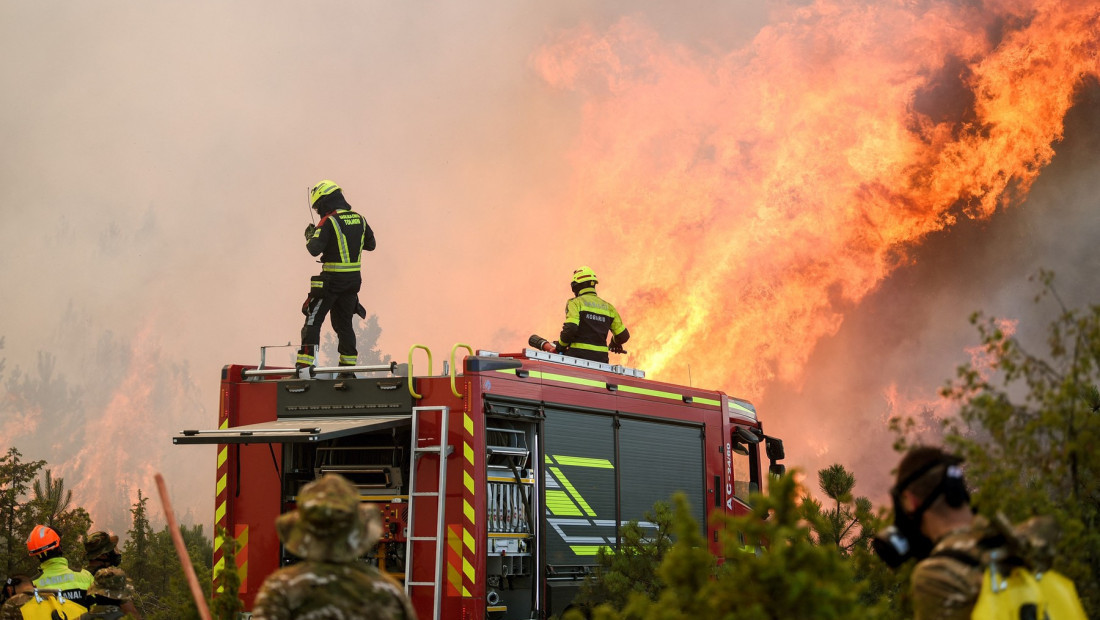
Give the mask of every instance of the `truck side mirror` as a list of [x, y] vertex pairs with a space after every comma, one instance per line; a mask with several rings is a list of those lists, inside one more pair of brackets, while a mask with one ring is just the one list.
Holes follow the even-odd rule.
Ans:
[[765, 437], [766, 453], [769, 459], [774, 462], [785, 458], [784, 446], [782, 440], [774, 437]]
[[779, 464], [772, 464], [769, 468], [769, 474], [776, 477], [779, 477], [785, 474], [786, 469], [785, 465]]

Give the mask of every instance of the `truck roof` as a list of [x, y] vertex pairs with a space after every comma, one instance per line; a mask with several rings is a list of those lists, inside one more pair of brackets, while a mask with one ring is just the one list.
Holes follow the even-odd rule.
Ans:
[[749, 401], [729, 396], [723, 392], [646, 379], [644, 371], [630, 367], [601, 363], [527, 348], [518, 353], [501, 353], [479, 350], [475, 356], [466, 357], [466, 369], [472, 373], [484, 373], [495, 372], [506, 373], [519, 371], [527, 376], [549, 382], [565, 384], [580, 388], [587, 387], [600, 390], [649, 396], [664, 399], [721, 407], [723, 399], [727, 401], [730, 414], [753, 422], [758, 421], [754, 405]]

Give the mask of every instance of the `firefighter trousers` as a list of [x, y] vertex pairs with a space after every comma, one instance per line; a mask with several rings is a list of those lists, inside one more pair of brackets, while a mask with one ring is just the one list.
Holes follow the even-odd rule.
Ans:
[[311, 291], [302, 309], [306, 318], [301, 333], [302, 348], [299, 356], [300, 360], [303, 354], [313, 357], [320, 342], [320, 334], [326, 315], [331, 315], [330, 323], [338, 338], [338, 351], [340, 358], [340, 365], [355, 365], [357, 358], [356, 338], [351, 318], [358, 313], [365, 314], [358, 302], [358, 295], [361, 285], [361, 277], [357, 274], [326, 274], [311, 278]]

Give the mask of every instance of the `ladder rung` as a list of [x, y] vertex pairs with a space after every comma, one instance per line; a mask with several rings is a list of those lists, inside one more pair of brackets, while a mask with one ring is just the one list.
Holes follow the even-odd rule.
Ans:
[[407, 582], [407, 584], [405, 585], [412, 586], [436, 586], [435, 582]]
[[414, 492], [410, 495], [417, 496], [439, 496], [439, 491], [427, 491], [425, 492]]
[[435, 541], [438, 539], [433, 536], [412, 536], [407, 538], [410, 540], [417, 541], [424, 541], [426, 540]]
[[427, 447], [416, 447], [413, 451], [414, 453], [429, 452], [440, 453], [440, 446], [429, 446]]

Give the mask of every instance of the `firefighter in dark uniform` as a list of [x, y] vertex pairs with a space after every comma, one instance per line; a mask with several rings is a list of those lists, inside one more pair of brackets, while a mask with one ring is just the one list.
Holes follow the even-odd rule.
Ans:
[[316, 349], [319, 344], [321, 327], [327, 314], [331, 313], [331, 324], [338, 337], [339, 366], [354, 366], [357, 362], [356, 339], [352, 324], [352, 316], [356, 314], [365, 319], [366, 311], [357, 301], [361, 283], [360, 264], [362, 251], [373, 251], [376, 247], [375, 235], [364, 217], [353, 211], [343, 196], [341, 188], [330, 180], [323, 180], [310, 190], [310, 205], [322, 217], [317, 225], [309, 224], [305, 230], [306, 246], [311, 255], [321, 257], [322, 273], [311, 278], [311, 291], [302, 309], [306, 317], [301, 336], [301, 345], [296, 361], [297, 368], [314, 366], [316, 362]]
[[[558, 351], [566, 355], [588, 360], [605, 363], [609, 362], [608, 351], [623, 352], [622, 346], [629, 338], [629, 333], [613, 305], [597, 296], [595, 286], [598, 282], [596, 274], [588, 266], [583, 266], [574, 271], [571, 286], [574, 296], [566, 304], [566, 316], [558, 343]], [[609, 331], [612, 335], [610, 347], [607, 339]]]

